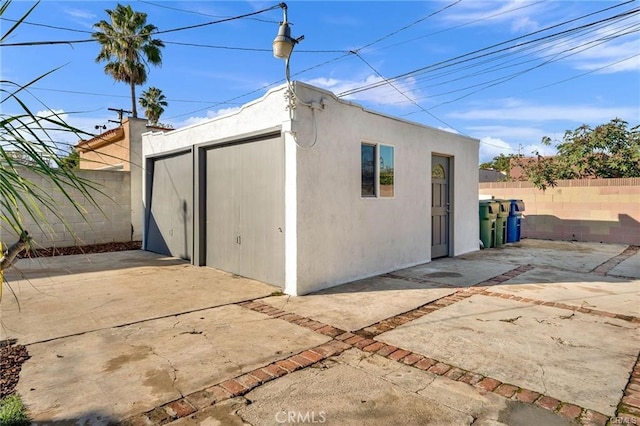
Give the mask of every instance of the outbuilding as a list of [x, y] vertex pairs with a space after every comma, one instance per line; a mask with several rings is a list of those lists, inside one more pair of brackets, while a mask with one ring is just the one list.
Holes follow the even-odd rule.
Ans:
[[147, 250], [188, 259], [196, 265], [209, 266], [281, 287], [286, 294], [300, 295], [382, 273], [428, 262], [436, 257], [455, 256], [478, 249], [478, 140], [371, 111], [311, 85], [296, 82], [270, 90], [265, 96], [240, 108], [237, 112], [177, 130], [143, 134], [145, 227], [142, 246]]

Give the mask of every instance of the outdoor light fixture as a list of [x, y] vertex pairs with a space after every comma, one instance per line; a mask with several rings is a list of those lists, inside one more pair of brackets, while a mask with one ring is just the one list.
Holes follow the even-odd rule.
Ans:
[[318, 102], [307, 103], [302, 101], [295, 92], [295, 88], [290, 79], [290, 60], [293, 49], [295, 45], [304, 39], [304, 35], [297, 38], [292, 38], [287, 16], [287, 6], [284, 2], [279, 4], [283, 11], [284, 20], [280, 23], [278, 33], [272, 44], [274, 57], [285, 60], [285, 73], [287, 85], [287, 89], [285, 92], [285, 98], [288, 103], [287, 107], [291, 120], [294, 121], [294, 110], [298, 104], [305, 106], [310, 108], [313, 119], [315, 136], [312, 144], [308, 146], [302, 146], [298, 143], [295, 131], [287, 131], [291, 134], [296, 145], [301, 148], [311, 148], [317, 143], [317, 127], [315, 113], [315, 109], [324, 109], [325, 104], [323, 99]]
[[273, 53], [276, 58], [288, 60], [295, 45], [305, 37], [303, 36], [296, 39], [292, 38], [290, 33], [290, 29], [287, 17], [287, 6], [284, 2], [279, 4], [283, 11], [283, 22], [280, 23], [278, 33], [272, 44], [273, 48]]

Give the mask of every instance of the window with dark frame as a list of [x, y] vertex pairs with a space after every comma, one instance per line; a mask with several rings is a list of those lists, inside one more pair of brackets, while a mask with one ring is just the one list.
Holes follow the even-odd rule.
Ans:
[[376, 197], [375, 172], [375, 157], [376, 145], [361, 144], [361, 197]]
[[393, 198], [395, 194], [394, 186], [395, 162], [393, 146], [361, 143], [361, 197], [368, 197]]

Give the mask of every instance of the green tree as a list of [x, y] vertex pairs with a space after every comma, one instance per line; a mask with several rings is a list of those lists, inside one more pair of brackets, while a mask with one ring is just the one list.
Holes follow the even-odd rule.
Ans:
[[[54, 196], [41, 190], [37, 183], [25, 177], [25, 170], [52, 182], [57, 191], [80, 213], [84, 213], [84, 207], [75, 200], [71, 193], [77, 192], [95, 205], [92, 193], [97, 189], [94, 184], [75, 174], [74, 170], [63, 166], [63, 160], [59, 154], [60, 150], [52, 136], [58, 132], [70, 132], [77, 138], [87, 134], [69, 125], [56, 113], [52, 111], [48, 114], [35, 114], [19, 96], [30, 86], [48, 75], [51, 71], [25, 84], [21, 84], [6, 80], [0, 80], [0, 182], [0, 225], [3, 229], [15, 232], [17, 241], [9, 246], [0, 241], [0, 299], [1, 297], [3, 271], [11, 266], [17, 255], [29, 246], [30, 238], [27, 231], [23, 227], [23, 216], [29, 216], [44, 229], [48, 223], [45, 213], [50, 212], [64, 224], [64, 219], [56, 203]], [[0, 36], [0, 45], [16, 30], [37, 5], [36, 3], [16, 23]], [[0, 18], [10, 5], [10, 1], [4, 1], [0, 7]]]
[[139, 100], [140, 105], [145, 109], [145, 115], [151, 125], [157, 126], [161, 115], [165, 111], [164, 107], [169, 106], [165, 96], [160, 89], [154, 87], [150, 87], [145, 91], [143, 91]]
[[480, 169], [491, 169], [496, 170], [500, 172], [505, 172], [508, 177], [511, 170], [511, 164], [513, 159], [522, 156], [513, 154], [507, 155], [501, 154], [494, 157], [491, 161], [484, 163], [480, 164]]
[[[556, 185], [556, 181], [562, 179], [611, 178], [640, 177], [640, 126], [629, 127], [626, 121], [616, 118], [607, 123], [599, 125], [593, 128], [585, 124], [573, 130], [569, 130], [565, 132], [562, 143], [557, 145], [557, 155], [553, 157], [538, 157], [537, 161], [523, 161], [521, 165], [528, 178], [537, 187], [543, 190]], [[545, 136], [541, 142], [546, 145], [551, 145], [551, 139]]]
[[124, 6], [118, 3], [114, 10], [106, 10], [111, 22], [102, 20], [93, 26], [99, 30], [91, 35], [101, 44], [101, 50], [95, 62], [106, 62], [105, 73], [110, 75], [117, 81], [128, 83], [130, 87], [133, 117], [138, 118], [137, 112], [135, 86], [144, 84], [147, 79], [147, 63], [159, 67], [162, 62], [161, 48], [165, 46], [161, 40], [152, 38], [153, 33], [158, 28], [151, 24], [147, 24], [147, 14], [134, 11], [130, 5]]
[[62, 166], [65, 167], [72, 169], [77, 169], [79, 168], [80, 158], [79, 153], [76, 149], [72, 149], [70, 153], [67, 156], [62, 158], [61, 161]]

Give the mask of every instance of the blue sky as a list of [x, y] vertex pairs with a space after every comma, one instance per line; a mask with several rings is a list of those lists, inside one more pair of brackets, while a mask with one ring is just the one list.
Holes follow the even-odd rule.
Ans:
[[[480, 158], [484, 162], [499, 154], [553, 153], [539, 143], [544, 135], [559, 143], [565, 131], [586, 124], [594, 126], [619, 117], [636, 126], [640, 120], [640, 3], [619, 1], [448, 1], [288, 1], [288, 15], [294, 37], [306, 36], [295, 48], [291, 61], [292, 78], [330, 90], [343, 98], [380, 112], [481, 139]], [[270, 88], [284, 83], [284, 62], [273, 57], [270, 47], [283, 12], [278, 8], [252, 17], [158, 35], [165, 43], [162, 68], [150, 68], [147, 83], [137, 89], [137, 94], [149, 86], [161, 88], [170, 103], [160, 121], [179, 127], [220, 115], [261, 96]], [[2, 79], [25, 83], [54, 68], [61, 68], [35, 84], [23, 98], [34, 111], [61, 111], [70, 123], [88, 132], [116, 117], [107, 107], [130, 109], [128, 85], [114, 82], [94, 60], [100, 50], [97, 42], [36, 46], [0, 46]], [[114, 9], [117, 2], [44, 0], [26, 21], [65, 29], [23, 24], [5, 43], [88, 40], [94, 23], [107, 17], [104, 9]], [[148, 14], [148, 22], [157, 26], [160, 31], [204, 23], [263, 10], [279, 4], [275, 2], [161, 1], [163, 0], [121, 2]], [[2, 18], [18, 19], [34, 2], [16, 0]], [[5, 20], [0, 23], [4, 33], [11, 23]]]

